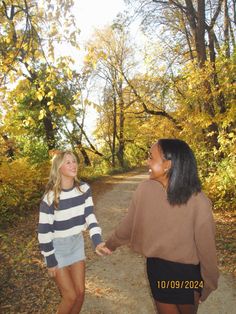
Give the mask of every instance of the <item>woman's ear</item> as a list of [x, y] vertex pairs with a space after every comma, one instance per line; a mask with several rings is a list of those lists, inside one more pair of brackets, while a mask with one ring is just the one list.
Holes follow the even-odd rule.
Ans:
[[172, 163], [171, 164], [171, 160], [165, 160], [164, 163], [164, 171], [165, 173], [169, 171], [171, 167]]

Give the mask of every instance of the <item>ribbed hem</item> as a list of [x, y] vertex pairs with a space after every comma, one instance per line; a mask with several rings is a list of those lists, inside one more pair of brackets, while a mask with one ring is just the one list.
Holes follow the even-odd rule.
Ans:
[[96, 248], [96, 246], [102, 242], [103, 242], [102, 239], [101, 235], [100, 234], [96, 234], [92, 236], [92, 241], [95, 248]]
[[56, 267], [58, 263], [54, 254], [53, 255], [47, 256], [46, 259], [46, 263], [48, 268], [55, 267]]

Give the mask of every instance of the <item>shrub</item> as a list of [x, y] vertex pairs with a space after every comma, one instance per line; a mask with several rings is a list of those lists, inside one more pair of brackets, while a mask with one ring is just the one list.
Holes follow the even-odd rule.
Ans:
[[45, 164], [44, 166], [44, 171], [41, 166], [39, 169], [38, 167], [30, 164], [28, 158], [21, 158], [10, 162], [7, 160], [2, 160], [0, 167], [0, 183], [1, 181], [0, 190], [0, 225], [11, 221], [17, 216], [26, 215], [30, 209], [35, 208], [38, 204], [42, 194], [44, 184], [46, 180], [45, 175]]

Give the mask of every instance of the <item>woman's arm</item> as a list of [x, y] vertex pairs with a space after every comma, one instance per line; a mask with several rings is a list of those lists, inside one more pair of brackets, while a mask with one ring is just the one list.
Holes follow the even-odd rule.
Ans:
[[131, 202], [127, 213], [120, 223], [111, 235], [106, 242], [106, 245], [109, 250], [113, 251], [117, 248], [122, 245], [129, 244], [131, 238], [132, 228], [134, 220], [135, 206], [135, 197], [136, 193], [135, 192]]
[[85, 200], [85, 209], [84, 211], [85, 215], [85, 219], [89, 230], [89, 234], [95, 248], [101, 243], [102, 243], [101, 230], [101, 229], [98, 224], [96, 217], [94, 213], [94, 207], [91, 192], [91, 190], [87, 183], [86, 186], [87, 189], [84, 194]]
[[215, 238], [215, 224], [212, 213], [211, 202], [204, 196], [199, 203], [197, 211], [197, 215], [195, 225], [195, 239], [198, 255], [200, 261], [201, 275], [204, 281], [204, 287], [202, 291], [201, 301], [207, 300], [206, 299], [212, 291], [217, 289], [218, 283], [219, 272], [218, 272], [216, 251]]
[[57, 266], [57, 261], [54, 252], [53, 241], [53, 232], [54, 234], [53, 225], [53, 219], [54, 221], [53, 215], [54, 217], [53, 212], [48, 204], [43, 200], [40, 205], [39, 223], [38, 226], [38, 239], [42, 255], [45, 257], [46, 263], [49, 268]]

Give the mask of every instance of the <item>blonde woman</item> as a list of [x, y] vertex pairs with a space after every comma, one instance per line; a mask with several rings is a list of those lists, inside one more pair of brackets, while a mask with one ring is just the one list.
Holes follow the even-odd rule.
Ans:
[[40, 206], [40, 210], [38, 230], [38, 239], [40, 244], [40, 248], [45, 260], [48, 270], [49, 276], [54, 278], [61, 294], [61, 301], [58, 307], [57, 314], [64, 314], [69, 313], [71, 314], [80, 313], [84, 298], [85, 284], [85, 262], [84, 241], [82, 231], [88, 228], [90, 237], [98, 255], [109, 254], [109, 250], [105, 248], [101, 238], [101, 229], [98, 225], [96, 218], [93, 212], [93, 203], [90, 188], [88, 184], [78, 180], [77, 175], [78, 166], [76, 158], [72, 152], [68, 151], [63, 151], [54, 156], [52, 163], [49, 180], [42, 200]]

